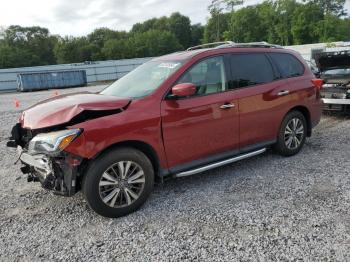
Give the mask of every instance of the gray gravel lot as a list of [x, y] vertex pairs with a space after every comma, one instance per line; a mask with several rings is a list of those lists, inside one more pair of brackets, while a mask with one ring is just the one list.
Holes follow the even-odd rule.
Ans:
[[[269, 152], [257, 157], [191, 177], [171, 180], [162, 185], [157, 185], [150, 199], [140, 211], [120, 219], [104, 219], [89, 209], [81, 194], [71, 198], [58, 197], [41, 189], [39, 184], [26, 182], [26, 178], [21, 176], [18, 165], [14, 165], [16, 151], [5, 148], [6, 139], [21, 110], [38, 101], [53, 95], [53, 90], [33, 93], [16, 93], [0, 94], [0, 156], [1, 160], [0, 175], [0, 261], [69, 261], [73, 260], [100, 261], [113, 260], [122, 261], [162, 261], [185, 260], [218, 261], [248, 260], [268, 261], [273, 260], [350, 261], [350, 117], [340, 116], [325, 116], [300, 154], [291, 158], [284, 158]], [[20, 100], [20, 108], [15, 108], [14, 98]], [[84, 88], [90, 90], [101, 90], [100, 86]], [[82, 89], [68, 89], [60, 92], [74, 92]]]

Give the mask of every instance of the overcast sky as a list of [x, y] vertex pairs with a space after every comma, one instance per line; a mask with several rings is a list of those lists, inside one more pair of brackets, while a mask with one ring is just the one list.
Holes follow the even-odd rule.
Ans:
[[[117, 30], [129, 30], [134, 23], [143, 21], [153, 17], [158, 17], [170, 14], [177, 11], [191, 18], [192, 23], [204, 23], [208, 17], [207, 7], [212, 0], [2, 0], [0, 10], [0, 26], [18, 25], [27, 26], [38, 25], [48, 28], [52, 34], [69, 35], [84, 35], [99, 27], [108, 27]], [[245, 0], [246, 4], [250, 5], [263, 1], [255, 0]], [[346, 8], [350, 11], [350, 0], [347, 0]]]

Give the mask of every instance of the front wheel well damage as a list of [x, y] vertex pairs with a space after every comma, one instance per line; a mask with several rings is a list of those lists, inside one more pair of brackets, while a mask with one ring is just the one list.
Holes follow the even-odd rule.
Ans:
[[286, 115], [291, 112], [293, 111], [297, 111], [301, 112], [304, 116], [306, 120], [307, 124], [307, 135], [309, 138], [312, 134], [312, 125], [310, 111], [304, 106], [296, 106], [288, 111]]

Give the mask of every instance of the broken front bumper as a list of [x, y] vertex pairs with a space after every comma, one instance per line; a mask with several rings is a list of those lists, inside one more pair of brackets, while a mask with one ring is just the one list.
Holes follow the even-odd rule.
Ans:
[[333, 111], [346, 112], [350, 111], [350, 99], [348, 99], [324, 98], [323, 101], [324, 103], [323, 110], [328, 111]]
[[323, 100], [324, 104], [324, 105], [323, 109], [327, 111], [346, 111], [350, 110], [350, 93], [349, 88], [337, 87], [324, 87], [321, 91], [321, 96]]
[[79, 174], [79, 167], [82, 161], [81, 159], [64, 153], [60, 156], [55, 158], [42, 154], [31, 155], [24, 149], [20, 145], [17, 148], [19, 159], [24, 166], [20, 169], [24, 174], [28, 174], [28, 181], [39, 181], [45, 189], [53, 191], [53, 193], [64, 196], [73, 196], [78, 191], [77, 184], [77, 178]]
[[346, 105], [350, 105], [350, 99], [332, 99], [324, 98], [323, 101], [326, 104], [337, 104]]

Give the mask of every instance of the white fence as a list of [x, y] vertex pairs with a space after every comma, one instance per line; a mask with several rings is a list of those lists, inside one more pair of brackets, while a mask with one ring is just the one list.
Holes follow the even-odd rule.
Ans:
[[93, 62], [82, 63], [68, 64], [54, 65], [33, 67], [15, 68], [7, 69], [0, 69], [0, 91], [11, 90], [16, 90], [17, 86], [17, 75], [21, 73], [49, 72], [56, 71], [84, 70], [86, 70], [87, 78], [88, 83], [100, 81], [116, 80], [120, 78], [140, 65], [150, 60], [152, 58], [135, 58], [137, 59], [114, 60], [109, 61]]

